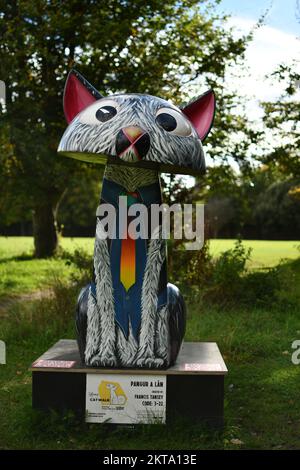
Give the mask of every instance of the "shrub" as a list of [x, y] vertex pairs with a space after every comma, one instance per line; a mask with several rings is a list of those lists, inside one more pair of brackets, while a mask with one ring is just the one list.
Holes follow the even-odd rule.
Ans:
[[268, 303], [271, 304], [277, 299], [277, 294], [280, 288], [281, 281], [281, 274], [279, 269], [275, 267], [264, 271], [257, 271], [249, 272], [243, 279], [242, 286], [242, 290], [241, 301], [250, 305], [256, 305]]
[[[251, 258], [251, 248], [246, 248], [241, 240], [237, 240], [233, 248], [224, 252], [217, 258], [213, 258], [209, 251], [209, 244], [207, 240], [201, 250], [191, 251], [185, 250], [183, 244], [178, 244], [177, 250], [174, 241], [170, 241], [168, 247], [168, 266], [169, 280], [178, 286], [189, 302], [202, 302], [216, 304], [222, 306], [236, 304], [247, 306], [257, 306], [267, 303], [279, 302], [279, 293], [287, 285], [289, 276], [287, 266], [283, 265], [258, 271], [248, 270], [247, 263]], [[61, 251], [59, 256], [69, 265], [73, 265], [77, 268], [72, 275], [71, 283], [76, 293], [93, 278], [91, 256], [83, 250], [77, 249], [73, 252]]]
[[244, 283], [243, 275], [247, 274], [246, 262], [250, 259], [251, 249], [246, 249], [240, 240], [238, 240], [233, 248], [222, 253], [219, 258], [213, 261], [213, 268], [211, 271], [211, 276], [210, 283], [212, 288], [212, 292], [216, 297], [218, 299], [227, 301], [234, 298], [240, 294]]
[[233, 248], [224, 252], [217, 258], [213, 258], [209, 252], [209, 245], [207, 241], [202, 250], [191, 252], [179, 250], [175, 255], [176, 261], [172, 263], [173, 270], [170, 274], [172, 282], [176, 283], [190, 301], [216, 304], [222, 306], [236, 304], [253, 307], [267, 303], [271, 304], [279, 301], [278, 293], [286, 283], [288, 277], [286, 266], [283, 270], [282, 265], [262, 271], [248, 271], [247, 262], [251, 257], [251, 249], [244, 246], [239, 239]]
[[79, 249], [75, 249], [73, 253], [66, 250], [60, 249], [59, 254], [57, 256], [61, 259], [65, 260], [67, 265], [73, 265], [78, 269], [71, 275], [71, 279], [75, 285], [82, 286], [92, 281], [93, 276], [93, 264], [91, 256], [85, 250]]

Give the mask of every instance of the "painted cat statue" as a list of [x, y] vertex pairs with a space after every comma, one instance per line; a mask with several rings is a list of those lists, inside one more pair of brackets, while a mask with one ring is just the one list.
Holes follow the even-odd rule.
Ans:
[[159, 172], [167, 172], [196, 175], [205, 173], [205, 162], [202, 142], [210, 130], [213, 120], [215, 108], [214, 92], [209, 91], [180, 110], [170, 102], [145, 94], [115, 94], [104, 98], [78, 71], [72, 70], [68, 76], [64, 93], [64, 110], [68, 125], [59, 145], [58, 153], [68, 157], [106, 165], [102, 186], [101, 199], [97, 212], [96, 232], [94, 252], [94, 280], [79, 293], [76, 315], [76, 326], [79, 350], [82, 362], [89, 366], [111, 368], [142, 368], [151, 369], [168, 367], [175, 362], [185, 333], [186, 311], [184, 300], [178, 288], [167, 281], [166, 241], [163, 237], [160, 222], [155, 228], [156, 236], [149, 232], [146, 237], [132, 237], [128, 232], [120, 236], [117, 230], [105, 237], [104, 215], [101, 206], [109, 204], [115, 209], [114, 228], [119, 228], [121, 223], [120, 196], [126, 197], [129, 222], [130, 207], [134, 204], [144, 204], [150, 222], [152, 204], [160, 205], [162, 201]]

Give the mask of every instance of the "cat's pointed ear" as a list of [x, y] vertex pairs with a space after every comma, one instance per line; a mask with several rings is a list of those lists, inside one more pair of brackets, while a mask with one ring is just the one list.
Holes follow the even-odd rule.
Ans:
[[63, 102], [64, 112], [67, 122], [70, 123], [77, 114], [91, 104], [97, 100], [103, 97], [80, 73], [73, 69], [69, 73], [66, 82], [64, 91]]
[[213, 91], [209, 90], [198, 98], [190, 103], [180, 110], [188, 117], [189, 121], [190, 120], [197, 132], [202, 142], [205, 139], [209, 132], [212, 126], [214, 118], [215, 110], [215, 95]]

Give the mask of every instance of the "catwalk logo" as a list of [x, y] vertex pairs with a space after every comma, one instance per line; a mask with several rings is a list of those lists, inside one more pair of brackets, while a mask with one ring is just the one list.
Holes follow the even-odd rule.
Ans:
[[118, 382], [113, 382], [101, 381], [98, 391], [100, 399], [103, 405], [119, 405], [124, 406], [127, 400], [127, 397], [123, 390], [121, 386]]
[[4, 341], [0, 340], [0, 364], [6, 364], [6, 346]]

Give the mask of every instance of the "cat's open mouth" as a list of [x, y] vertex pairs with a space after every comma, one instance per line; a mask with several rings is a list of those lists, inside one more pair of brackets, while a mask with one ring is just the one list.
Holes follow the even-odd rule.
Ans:
[[150, 138], [148, 133], [141, 128], [137, 126], [132, 126], [121, 129], [117, 135], [116, 142], [116, 152], [118, 157], [125, 161], [129, 162], [133, 162], [138, 161], [143, 159], [147, 153], [150, 147]]

